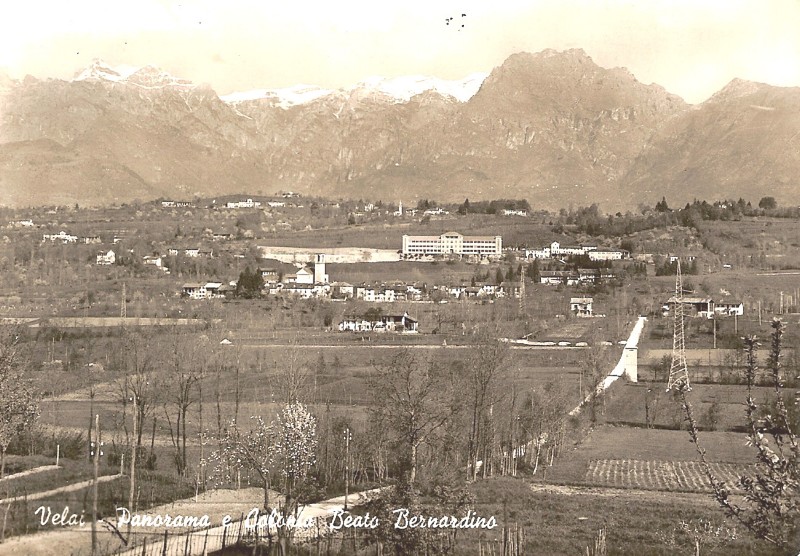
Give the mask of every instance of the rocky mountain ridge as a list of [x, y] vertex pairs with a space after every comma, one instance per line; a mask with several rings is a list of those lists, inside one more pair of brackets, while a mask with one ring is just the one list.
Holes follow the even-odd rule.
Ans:
[[0, 204], [97, 204], [168, 197], [290, 190], [329, 196], [412, 200], [421, 197], [451, 200], [524, 196], [536, 207], [552, 208], [597, 202], [606, 210], [632, 208], [668, 195], [673, 205], [697, 198], [748, 197], [771, 194], [783, 202], [800, 202], [800, 189], [793, 185], [800, 163], [800, 90], [735, 80], [703, 104], [692, 106], [658, 86], [641, 84], [626, 70], [600, 68], [583, 50], [514, 54], [487, 76], [476, 74], [456, 83], [422, 77], [366, 80], [352, 88], [333, 91], [308, 86], [219, 97], [211, 88], [174, 77], [156, 68], [114, 68], [98, 61], [69, 81], [26, 78], [18, 82], [0, 78]]

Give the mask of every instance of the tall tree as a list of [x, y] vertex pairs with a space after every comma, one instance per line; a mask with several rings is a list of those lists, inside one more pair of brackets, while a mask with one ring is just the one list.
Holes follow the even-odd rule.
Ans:
[[468, 463], [467, 471], [469, 478], [474, 480], [477, 476], [479, 460], [483, 461], [485, 473], [494, 440], [491, 436], [493, 405], [503, 397], [499, 386], [507, 368], [509, 354], [508, 345], [499, 341], [491, 331], [484, 329], [478, 335], [468, 357], [468, 363], [465, 368], [466, 377], [463, 382], [464, 396], [469, 414], [469, 426], [467, 451]]
[[22, 353], [20, 345], [20, 334], [15, 330], [8, 328], [0, 331], [0, 479], [5, 475], [5, 458], [8, 447], [13, 439], [33, 423], [39, 414], [38, 396], [31, 381], [28, 377], [29, 361]]

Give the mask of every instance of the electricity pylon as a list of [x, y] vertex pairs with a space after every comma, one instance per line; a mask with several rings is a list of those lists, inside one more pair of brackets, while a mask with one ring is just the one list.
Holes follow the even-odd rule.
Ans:
[[677, 264], [675, 294], [673, 308], [673, 345], [671, 363], [667, 391], [675, 388], [679, 390], [681, 389], [690, 390], [688, 373], [685, 350], [684, 311], [682, 278], [681, 273], [680, 262], [678, 259]]

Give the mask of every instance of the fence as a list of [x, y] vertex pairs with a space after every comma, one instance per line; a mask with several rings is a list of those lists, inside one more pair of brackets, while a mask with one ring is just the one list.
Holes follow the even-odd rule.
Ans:
[[[195, 531], [187, 534], [175, 534], [171, 536], [166, 531], [162, 538], [155, 538], [138, 546], [113, 552], [113, 556], [203, 556], [228, 549], [234, 550], [233, 554], [255, 553], [265, 556], [272, 554], [277, 544], [274, 538], [272, 544], [259, 535], [258, 529], [246, 529], [241, 519], [226, 528], [218, 527]], [[309, 538], [295, 535], [293, 545], [285, 552], [277, 552], [288, 555], [318, 556], [335, 554], [351, 556], [360, 555], [384, 556], [383, 545], [363, 529], [345, 529], [335, 534], [331, 534], [324, 519], [320, 519], [317, 525], [320, 529], [312, 528], [308, 531]], [[527, 553], [530, 548], [528, 530], [513, 523], [495, 531], [467, 530], [460, 531], [461, 547], [466, 543], [480, 556], [519, 556]], [[455, 538], [440, 530], [428, 529], [427, 534], [432, 535], [425, 544], [429, 547], [451, 544]], [[253, 551], [249, 548], [236, 551], [234, 547], [255, 546], [259, 540], [263, 543], [262, 547]]]

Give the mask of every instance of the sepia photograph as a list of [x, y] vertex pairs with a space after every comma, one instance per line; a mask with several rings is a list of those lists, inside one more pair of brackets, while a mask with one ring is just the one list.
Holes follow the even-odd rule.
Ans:
[[333, 2], [31, 0], [4, 5], [0, 19], [0, 556], [423, 556], [800, 555], [800, 0], [556, 0]]

